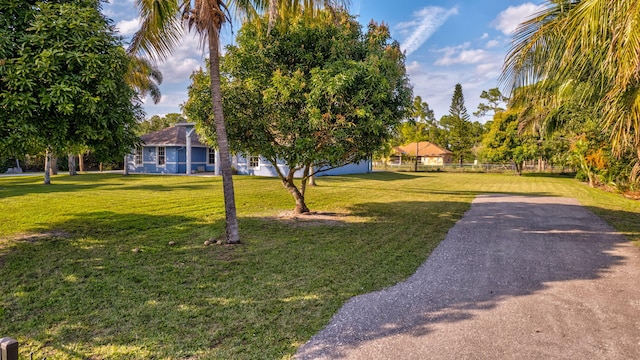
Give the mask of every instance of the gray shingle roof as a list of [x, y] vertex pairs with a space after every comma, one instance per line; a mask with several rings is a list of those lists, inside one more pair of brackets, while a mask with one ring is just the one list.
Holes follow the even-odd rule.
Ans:
[[[164, 129], [143, 135], [140, 137], [146, 146], [186, 146], [186, 126], [174, 126]], [[191, 143], [192, 147], [206, 147], [206, 145], [201, 143], [199, 137], [194, 131], [191, 135]]]

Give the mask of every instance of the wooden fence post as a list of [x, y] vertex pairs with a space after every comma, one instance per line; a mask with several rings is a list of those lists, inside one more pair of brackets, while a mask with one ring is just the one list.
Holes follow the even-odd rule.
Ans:
[[18, 360], [18, 343], [14, 338], [5, 337], [0, 339], [0, 360]]

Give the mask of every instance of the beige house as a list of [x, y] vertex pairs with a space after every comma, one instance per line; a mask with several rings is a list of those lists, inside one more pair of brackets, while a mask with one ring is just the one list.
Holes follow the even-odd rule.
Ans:
[[401, 164], [403, 157], [409, 157], [413, 158], [418, 157], [418, 163], [422, 165], [426, 165], [441, 166], [451, 164], [453, 160], [452, 152], [437, 145], [426, 141], [421, 142], [415, 142], [400, 146], [394, 147], [395, 154], [392, 157], [392, 162], [396, 164]]

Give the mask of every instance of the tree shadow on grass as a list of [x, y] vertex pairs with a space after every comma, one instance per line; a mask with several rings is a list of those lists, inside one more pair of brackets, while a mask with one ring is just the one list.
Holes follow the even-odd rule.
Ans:
[[207, 191], [214, 187], [216, 183], [210, 182], [200, 182], [190, 183], [186, 180], [194, 180], [185, 178], [185, 182], [175, 183], [160, 184], [156, 181], [152, 183], [141, 183], [140, 180], [144, 180], [144, 177], [131, 175], [126, 177], [119, 174], [85, 174], [87, 175], [69, 176], [59, 176], [53, 177], [51, 185], [43, 185], [41, 178], [27, 177], [15, 177], [0, 179], [0, 199], [35, 194], [66, 193], [81, 192], [99, 190], [139, 190], [159, 192], [167, 192], [177, 190]]
[[[378, 340], [390, 341], [395, 336], [420, 337], [426, 348], [432, 347], [430, 338], [423, 338], [441, 330], [445, 324], [457, 324], [475, 319], [480, 312], [490, 311], [512, 298], [530, 296], [549, 288], [555, 282], [599, 279], [612, 268], [633, 260], [615, 251], [628, 242], [624, 237], [616, 233], [600, 219], [574, 202], [566, 203], [566, 199], [521, 197], [511, 200], [495, 195], [474, 205], [464, 218], [460, 220], [426, 262], [407, 280], [389, 288], [350, 299], [333, 318], [329, 324], [298, 351], [297, 359], [329, 358], [334, 359], [346, 358], [350, 352], [370, 342]], [[381, 207], [379, 204], [364, 204], [358, 208], [364, 214]], [[451, 357], [455, 357], [456, 351], [449, 347]], [[429, 348], [435, 353], [444, 348]], [[609, 214], [613, 217], [621, 214]]]
[[525, 172], [520, 176], [527, 177], [534, 177], [553, 178], [575, 178], [575, 172], [554, 173], [544, 172]]
[[375, 171], [370, 173], [361, 174], [344, 175], [340, 177], [366, 180], [387, 181], [409, 180], [419, 178], [425, 178], [430, 177], [421, 172], [419, 176], [417, 173], [400, 172]]
[[[0, 302], [0, 318], [3, 324], [2, 336], [13, 336], [21, 342], [21, 356], [27, 358], [32, 351], [36, 357], [73, 358], [143, 358], [166, 357], [176, 353], [175, 347], [198, 348], [192, 344], [193, 339], [167, 341], [170, 337], [184, 335], [194, 336], [189, 321], [191, 311], [203, 311], [198, 299], [191, 299], [192, 293], [206, 277], [211, 278], [220, 268], [216, 261], [220, 249], [203, 247], [203, 241], [213, 234], [218, 234], [224, 229], [222, 221], [205, 224], [198, 219], [182, 216], [168, 216], [116, 213], [107, 210], [88, 213], [72, 214], [70, 219], [34, 230], [34, 236], [7, 242], [0, 249], [0, 276], [3, 280]], [[231, 253], [224, 264], [232, 263], [235, 258]]]
[[[517, 196], [550, 196], [554, 197], [559, 195], [546, 192], [533, 192], [529, 191], [525, 192], [513, 192], [503, 191], [495, 192], [480, 190], [439, 190], [426, 187], [408, 186], [394, 186], [383, 190], [390, 192], [395, 192], [399, 194], [409, 194], [424, 195], [431, 194], [442, 195], [467, 196], [474, 197], [483, 194], [505, 194]], [[375, 187], [370, 187], [362, 186], [354, 182], [353, 185], [336, 181], [332, 181], [331, 186], [341, 188], [365, 189], [369, 189], [373, 191], [379, 191], [382, 189]]]
[[[55, 238], [16, 242], [0, 251], [0, 276], [3, 280], [0, 301], [0, 318], [4, 323], [2, 336], [15, 336], [22, 343], [21, 354], [25, 359], [32, 350], [35, 357], [82, 358], [280, 358], [293, 353], [298, 345], [319, 330], [349, 298], [395, 284], [411, 275], [471, 205], [463, 201], [409, 201], [389, 203], [364, 203], [349, 209], [355, 217], [368, 220], [302, 227], [258, 217], [240, 219], [244, 245], [231, 247], [221, 245], [203, 246], [203, 241], [223, 232], [223, 220], [207, 223], [197, 218], [182, 216], [116, 213], [108, 211], [79, 214], [40, 231], [64, 229], [66, 235]], [[547, 269], [540, 269], [531, 259], [512, 266], [530, 280], [524, 288], [500, 283], [499, 279], [468, 278], [466, 271], [452, 272], [449, 262], [426, 274], [434, 279], [418, 295], [429, 302], [421, 305], [399, 292], [395, 311], [372, 308], [379, 320], [362, 329], [355, 327], [346, 347], [337, 347], [328, 354], [340, 358], [348, 348], [369, 340], [409, 331], [428, 333], [437, 324], [472, 319], [475, 309], [492, 309], [507, 296], [522, 296], [544, 289], [546, 282], [594, 277], [623, 260], [604, 253], [616, 245], [615, 241], [595, 240], [599, 245], [585, 250], [592, 262], [563, 264], [554, 254]], [[519, 238], [524, 234], [534, 243], [553, 247], [544, 231], [571, 231], [573, 224], [559, 218], [547, 225], [533, 228], [515, 228], [509, 236]], [[531, 216], [545, 213], [545, 207], [524, 203], [518, 213], [489, 209], [478, 223], [496, 227], [496, 221], [506, 221], [513, 216]], [[469, 253], [466, 244], [459, 244], [458, 256], [469, 255], [472, 262], [493, 260], [498, 253]], [[473, 296], [460, 287], [477, 280], [493, 291]], [[452, 283], [437, 283], [442, 270], [450, 270]], [[596, 235], [585, 232], [577, 234], [580, 240]], [[476, 223], [464, 225], [466, 229], [478, 231]], [[416, 284], [412, 277], [399, 285]], [[367, 296], [363, 295], [348, 302], [347, 306]], [[575, 207], [559, 207], [564, 214]], [[395, 290], [390, 288], [376, 294], [380, 296]], [[516, 257], [520, 253], [509, 253], [503, 258]], [[400, 305], [414, 311], [400, 312]], [[480, 244], [485, 248], [500, 244]], [[421, 315], [416, 317], [405, 317], [409, 313]]]

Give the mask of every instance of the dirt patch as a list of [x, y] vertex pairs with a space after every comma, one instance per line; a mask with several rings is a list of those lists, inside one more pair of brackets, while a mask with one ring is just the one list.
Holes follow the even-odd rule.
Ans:
[[640, 191], [628, 191], [623, 193], [623, 196], [628, 199], [635, 200], [640, 200]]
[[69, 238], [70, 234], [64, 231], [58, 230], [51, 230], [47, 231], [38, 233], [30, 233], [16, 234], [2, 239], [5, 240], [22, 241], [31, 242], [35, 242], [40, 241], [46, 239], [50, 239], [54, 238], [56, 239], [65, 238]]
[[302, 227], [323, 226], [344, 226], [349, 217], [349, 214], [332, 212], [311, 212], [300, 214], [296, 214], [292, 211], [281, 212], [277, 217], [271, 219], [286, 223], [292, 226]]

